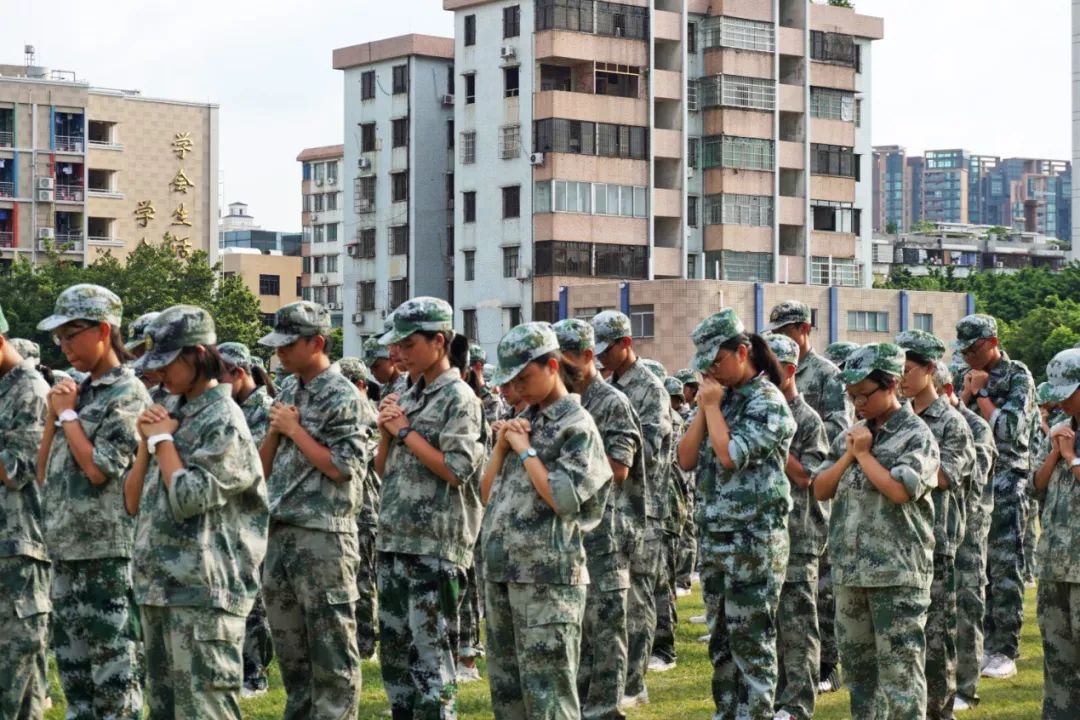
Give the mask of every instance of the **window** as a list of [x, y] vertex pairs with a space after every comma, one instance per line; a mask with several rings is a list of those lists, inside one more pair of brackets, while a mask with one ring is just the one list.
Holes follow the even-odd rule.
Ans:
[[694, 195], [687, 195], [687, 223], [689, 227], [693, 227], [695, 228], [699, 226], [698, 215], [699, 197]]
[[501, 159], [511, 159], [519, 157], [521, 148], [521, 140], [520, 125], [509, 125], [500, 128], [500, 144], [499, 151]]
[[326, 238], [326, 225], [314, 225], [313, 228], [313, 243], [324, 243]]
[[464, 19], [464, 46], [474, 46], [476, 42], [476, 15], [467, 15]]
[[389, 304], [391, 309], [398, 307], [408, 299], [408, 280], [405, 278], [392, 280], [389, 282], [390, 292]]
[[507, 67], [503, 69], [504, 81], [504, 97], [508, 98], [513, 97], [517, 97], [519, 92], [519, 66]]
[[405, 64], [401, 65], [397, 65], [392, 68], [392, 90], [393, 94], [405, 94], [408, 90], [408, 65]]
[[326, 210], [330, 211], [338, 209], [338, 203], [339, 193], [334, 192], [332, 193], [327, 193], [325, 196], [325, 204]]
[[463, 334], [468, 338], [475, 341], [478, 335], [477, 328], [477, 324], [476, 309], [467, 309], [463, 311]]
[[686, 99], [687, 109], [690, 112], [696, 112], [699, 110], [698, 91], [698, 80], [695, 78], [687, 78], [687, 84]]
[[472, 223], [476, 221], [476, 191], [466, 191], [462, 193], [463, 197], [463, 222], [468, 223]]
[[688, 53], [693, 54], [697, 54], [697, 24], [694, 22], [689, 22], [687, 26], [687, 45]]
[[465, 85], [465, 98], [466, 104], [474, 104], [476, 100], [476, 90], [475, 73], [469, 73], [464, 75]]
[[476, 160], [475, 150], [476, 144], [476, 135], [475, 131], [461, 133], [462, 137], [461, 148], [462, 160], [462, 164], [473, 164]]
[[313, 211], [318, 212], [323, 211], [324, 207], [324, 194], [316, 194], [310, 196], [312, 200]]
[[535, 243], [534, 248], [535, 255], [534, 274], [540, 275], [591, 276], [591, 252], [592, 248], [591, 243], [558, 241], [543, 241]]
[[721, 47], [768, 52], [773, 52], [775, 48], [775, 28], [773, 23], [756, 21], [726, 16], [714, 16], [703, 21], [703, 48], [708, 49]]
[[649, 8], [633, 6], [599, 0], [596, 3], [596, 34], [601, 35], [639, 39], [647, 39], [649, 30], [648, 16]]
[[338, 226], [336, 223], [332, 223], [325, 226], [326, 230], [326, 242], [336, 242], [338, 238]]
[[860, 311], [853, 311], [848, 311], [848, 331], [877, 332], [885, 333], [889, 332], [888, 312]]
[[302, 282], [303, 278], [301, 276], [297, 276], [295, 280], [295, 295], [298, 297], [302, 297], [303, 293], [303, 289]]
[[812, 87], [810, 93], [810, 102], [811, 116], [817, 118], [839, 120], [850, 122], [855, 119], [855, 97], [853, 93], [826, 88]]
[[338, 165], [337, 161], [330, 161], [326, 163], [326, 172], [327, 182], [334, 185], [337, 181], [338, 175]]
[[447, 132], [446, 147], [451, 150], [455, 145], [455, 124], [453, 119], [447, 120]]
[[811, 174], [847, 177], [856, 177], [857, 173], [855, 158], [853, 148], [849, 147], [811, 143]]
[[535, 14], [535, 31], [554, 29], [558, 29], [592, 33], [594, 29], [594, 0], [537, 0], [534, 4]]
[[390, 255], [407, 255], [409, 252], [409, 225], [395, 225], [389, 228], [390, 244]]
[[375, 281], [362, 281], [357, 283], [357, 292], [359, 311], [371, 311], [375, 309]]
[[326, 256], [314, 256], [313, 259], [313, 263], [314, 273], [320, 274], [325, 272], [325, 268]]
[[861, 127], [862, 113], [862, 104], [863, 102], [861, 98], [855, 98], [854, 120], [856, 127]]
[[475, 251], [471, 250], [463, 251], [464, 259], [464, 279], [467, 281], [475, 280]]
[[853, 258], [837, 258], [814, 256], [811, 260], [811, 284], [845, 287], [855, 287], [859, 285], [859, 277], [858, 266]]
[[700, 159], [701, 137], [688, 137], [688, 157], [687, 161], [690, 168], [696, 168], [700, 167]]
[[361, 152], [371, 152], [376, 150], [376, 124], [373, 122], [361, 124]]
[[507, 247], [502, 249], [503, 259], [503, 278], [517, 278], [519, 263], [519, 247]]
[[933, 332], [933, 315], [929, 313], [914, 313], [913, 320], [914, 328], [920, 330], [931, 333]]
[[654, 305], [631, 305], [629, 315], [631, 323], [632, 337], [637, 338], [650, 338], [654, 336]]
[[819, 61], [843, 65], [854, 68], [857, 66], [857, 53], [854, 38], [849, 35], [819, 31], [811, 31], [810, 35], [811, 45], [811, 59]]
[[[773, 258], [771, 253], [725, 251], [706, 252], [705, 264], [705, 274], [707, 279], [717, 279], [756, 282], [773, 282]], [[715, 277], [718, 265], [720, 272], [720, 278]]]
[[376, 228], [364, 228], [359, 230], [358, 235], [358, 245], [357, 254], [358, 258], [369, 259], [374, 259], [376, 256]]
[[559, 309], [559, 301], [542, 301], [534, 303], [532, 317], [534, 322], [544, 322], [553, 323], [558, 321]]
[[636, 66], [629, 66], [610, 63], [596, 63], [594, 73], [594, 94], [601, 95], [632, 98], [639, 98], [639, 81], [641, 74], [640, 68]]
[[645, 127], [589, 122], [556, 118], [535, 121], [533, 149], [537, 152], [554, 152], [640, 159], [646, 159], [648, 154], [647, 134]]
[[646, 278], [647, 271], [648, 248], [645, 246], [633, 245], [596, 244], [594, 248], [595, 254], [595, 276], [599, 277], [622, 278]]
[[710, 195], [705, 198], [705, 225], [720, 224], [758, 226], [771, 226], [773, 219], [773, 198], [769, 196], [761, 196], [730, 194]]
[[507, 326], [507, 330], [511, 329], [521, 324], [521, 311], [520, 307], [514, 306], [504, 307], [505, 314], [504, 316]]
[[732, 136], [711, 136], [702, 140], [702, 168], [721, 167], [772, 171], [775, 167], [775, 152], [773, 140]]
[[403, 147], [408, 145], [408, 118], [397, 118], [392, 121], [392, 148]]
[[304, 256], [302, 260], [302, 272], [306, 274], [311, 274], [311, 256]]
[[326, 290], [327, 292], [327, 304], [339, 304], [339, 286], [328, 286]]
[[375, 212], [375, 200], [376, 180], [375, 176], [357, 177], [354, 182], [354, 212], [363, 213]]
[[314, 179], [320, 184], [325, 178], [325, 165], [321, 163], [317, 163], [313, 165], [314, 169]]
[[502, 197], [503, 219], [510, 219], [520, 217], [520, 186], [512, 186], [502, 188]]
[[376, 81], [375, 71], [371, 70], [365, 71], [361, 74], [361, 100], [367, 100], [375, 98], [375, 79]]
[[520, 6], [515, 5], [503, 8], [503, 38], [517, 37], [520, 33]]
[[687, 257], [687, 278], [692, 279], [697, 279], [697, 270], [698, 254], [689, 254]]
[[851, 233], [855, 232], [854, 223], [855, 212], [851, 203], [843, 202], [812, 200], [811, 205], [813, 220], [813, 230], [817, 231]]
[[392, 202], [408, 201], [408, 173], [405, 171], [391, 174], [392, 194]]
[[540, 67], [540, 91], [561, 91], [568, 92], [572, 90], [572, 71], [570, 67], [542, 64]]
[[728, 75], [713, 75], [702, 78], [699, 83], [698, 100], [700, 107], [707, 108], [722, 106], [771, 111], [775, 108], [776, 90], [774, 80]]
[[267, 296], [280, 296], [280, 276], [276, 275], [260, 274], [259, 279], [259, 294]]

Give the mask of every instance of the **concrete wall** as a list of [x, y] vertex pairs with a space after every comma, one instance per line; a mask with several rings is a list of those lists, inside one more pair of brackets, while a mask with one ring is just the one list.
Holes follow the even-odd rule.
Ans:
[[[221, 257], [224, 272], [239, 275], [246, 285], [259, 300], [261, 313], [272, 314], [281, 307], [301, 299], [296, 292], [296, 280], [302, 276], [302, 258], [298, 256], [283, 256], [246, 253], [224, 252]], [[260, 274], [278, 275], [280, 282], [280, 295], [260, 295]]]

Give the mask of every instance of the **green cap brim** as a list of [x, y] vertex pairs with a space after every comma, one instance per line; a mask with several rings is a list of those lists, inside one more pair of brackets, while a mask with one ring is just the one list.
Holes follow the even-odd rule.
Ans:
[[1043, 402], [1048, 402], [1061, 403], [1068, 399], [1080, 386], [1080, 382], [1067, 385], [1052, 385], [1046, 391], [1046, 397]]
[[414, 334], [417, 330], [399, 331], [396, 328], [379, 337], [379, 343], [384, 346], [399, 343]]
[[721, 343], [715, 343], [704, 349], [696, 351], [691, 361], [692, 368], [698, 372], [705, 373], [713, 363], [719, 350]]
[[82, 319], [63, 315], [51, 315], [38, 323], [37, 330], [50, 332], [68, 323]]
[[801, 321], [784, 320], [771, 323], [766, 326], [764, 332], [766, 333], [770, 333], [774, 332], [780, 328], [787, 326], [787, 325], [796, 324]]
[[268, 347], [277, 348], [289, 345], [301, 338], [300, 334], [290, 334], [275, 332], [271, 332], [259, 339], [258, 344]]
[[519, 375], [528, 365], [530, 361], [509, 369], [504, 369], [500, 367], [495, 370], [492, 376], [492, 384], [500, 386], [509, 382]]
[[853, 385], [863, 381], [873, 372], [873, 368], [859, 368], [857, 369], [845, 369], [840, 373], [841, 381], [846, 385]]
[[147, 352], [132, 363], [132, 368], [137, 371], [148, 371], [158, 370], [170, 364], [178, 357], [182, 350], [180, 348], [173, 350], [159, 350], [155, 349]]

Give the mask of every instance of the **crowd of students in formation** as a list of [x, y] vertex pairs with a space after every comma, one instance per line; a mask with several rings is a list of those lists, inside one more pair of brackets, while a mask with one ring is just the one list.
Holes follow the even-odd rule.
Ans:
[[41, 366], [36, 343], [11, 337], [0, 313], [0, 718], [41, 718], [47, 704], [46, 655], [54, 653], [70, 718], [213, 718], [240, 718], [239, 698], [267, 691], [266, 668], [276, 655], [287, 697], [285, 718], [355, 718], [364, 660], [376, 656], [394, 719], [455, 718], [458, 684], [480, 679], [476, 659], [484, 655], [496, 719], [611, 719], [649, 701], [646, 674], [676, 667], [675, 600], [700, 578], [706, 623], [716, 719], [810, 719], [817, 694], [848, 686], [852, 718], [947, 718], [978, 703], [979, 679], [1015, 675], [1026, 583], [1038, 581], [1038, 616], [1045, 656], [1042, 718], [1073, 718], [1080, 707], [1080, 349], [1063, 350], [1046, 367], [1048, 381], [1036, 388], [1029, 370], [1003, 353], [993, 317], [971, 314], [958, 322], [953, 356], [933, 333], [907, 329], [890, 342], [813, 349], [810, 308], [795, 301], [775, 306], [765, 335], [752, 334], [730, 308], [708, 316], [694, 329], [691, 366], [674, 374], [635, 353], [630, 321], [622, 312], [514, 327], [501, 339], [494, 364], [453, 329], [453, 310], [442, 300], [420, 296], [401, 304], [359, 357], [328, 358], [329, 316], [320, 305], [302, 301], [282, 308], [260, 344], [273, 349], [280, 367], [276, 386], [247, 346], [218, 342], [213, 317], [199, 307], [177, 305], [131, 321], [125, 343], [121, 300], [106, 287], [79, 284], [65, 289], [38, 328], [56, 343], [72, 367], [65, 373]]

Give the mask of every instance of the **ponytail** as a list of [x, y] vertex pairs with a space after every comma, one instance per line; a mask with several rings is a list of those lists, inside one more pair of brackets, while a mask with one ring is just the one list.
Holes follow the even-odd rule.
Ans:
[[55, 376], [53, 370], [47, 366], [42, 364], [36, 365], [36, 369], [42, 376], [51, 388], [55, 383]]
[[253, 362], [248, 366], [244, 368], [252, 377], [257, 387], [265, 387], [268, 394], [272, 399], [276, 397], [277, 391], [265, 368]]
[[135, 358], [127, 348], [120, 331], [119, 327], [110, 327], [110, 344], [111, 348], [121, 363], [126, 363], [131, 361]]
[[461, 334], [453, 334], [452, 338], [448, 337], [447, 349], [451, 366], [457, 368], [462, 375], [465, 375], [468, 367], [469, 351], [469, 341], [467, 337]]
[[765, 339], [760, 335], [755, 333], [748, 336], [751, 360], [759, 372], [765, 372], [771, 382], [778, 387], [783, 383], [784, 374], [778, 360]]

